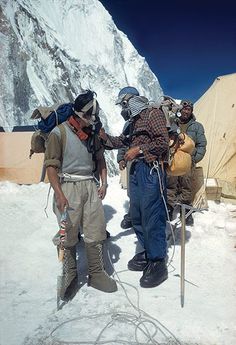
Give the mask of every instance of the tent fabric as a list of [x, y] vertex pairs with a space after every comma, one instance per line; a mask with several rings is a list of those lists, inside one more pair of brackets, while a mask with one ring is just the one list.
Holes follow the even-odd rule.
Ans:
[[44, 154], [34, 154], [30, 160], [29, 155], [31, 139], [33, 132], [0, 132], [0, 181], [8, 181], [20, 184], [28, 184], [39, 183], [41, 179], [42, 171], [43, 166]]
[[204, 175], [207, 178], [215, 178], [230, 183], [234, 190], [236, 187], [236, 91], [236, 73], [222, 76], [217, 78], [212, 85], [194, 105], [194, 113], [197, 120], [203, 124], [207, 140], [207, 151], [205, 157], [198, 165], [203, 167]]

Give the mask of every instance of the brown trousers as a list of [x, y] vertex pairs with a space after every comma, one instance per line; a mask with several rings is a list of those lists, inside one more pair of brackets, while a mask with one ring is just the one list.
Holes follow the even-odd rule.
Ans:
[[183, 203], [189, 205], [193, 204], [192, 203], [192, 181], [195, 168], [195, 166], [192, 166], [191, 171], [188, 173], [182, 176], [167, 176], [167, 203], [174, 208], [177, 202], [178, 203]]

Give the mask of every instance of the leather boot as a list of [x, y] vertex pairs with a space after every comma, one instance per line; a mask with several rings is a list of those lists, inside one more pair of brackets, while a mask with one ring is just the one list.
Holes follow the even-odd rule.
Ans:
[[144, 270], [143, 275], [140, 280], [140, 286], [145, 288], [149, 288], [158, 286], [159, 285], [168, 278], [168, 272], [166, 264], [166, 262], [163, 258], [163, 260], [153, 261], [149, 260], [148, 264]]
[[194, 220], [192, 214], [190, 214], [186, 219], [186, 225], [189, 226], [193, 226], [194, 224]]
[[70, 299], [74, 296], [78, 289], [77, 265], [76, 260], [76, 248], [75, 246], [70, 248], [64, 249], [63, 269], [63, 273], [61, 282], [60, 291], [60, 296], [62, 300], [66, 301]]
[[173, 219], [173, 216], [174, 208], [170, 205], [168, 203], [167, 208], [170, 221], [174, 220]]
[[129, 212], [128, 214], [125, 214], [123, 218], [123, 220], [122, 220], [120, 225], [122, 229], [128, 229], [132, 227], [132, 224]]
[[117, 285], [115, 280], [110, 277], [107, 273], [104, 268], [103, 251], [103, 242], [93, 242], [91, 243], [85, 243], [85, 247], [87, 256], [88, 266], [88, 271], [89, 275], [88, 280], [88, 286], [92, 286], [94, 288], [100, 290], [104, 292], [109, 292], [109, 293], [117, 291]]
[[128, 269], [132, 271], [143, 271], [147, 265], [148, 262], [146, 256], [146, 252], [144, 251], [135, 255], [128, 263]]

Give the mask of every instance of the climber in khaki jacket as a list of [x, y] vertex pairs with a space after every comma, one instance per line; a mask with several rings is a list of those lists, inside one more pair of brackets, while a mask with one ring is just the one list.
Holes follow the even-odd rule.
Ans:
[[[76, 245], [78, 241], [78, 234], [79, 230], [83, 230], [86, 253], [88, 264], [88, 285], [105, 292], [113, 292], [117, 290], [117, 286], [115, 280], [108, 276], [104, 269], [103, 257], [102, 253], [104, 240], [106, 239], [106, 227], [102, 199], [106, 196], [107, 180], [107, 174], [105, 161], [102, 148], [92, 148], [90, 138], [91, 134], [90, 129], [98, 118], [99, 106], [93, 92], [89, 90], [77, 97], [74, 104], [74, 114], [67, 121], [60, 125], [64, 127], [63, 131], [59, 127], [55, 127], [50, 134], [47, 145], [44, 162], [49, 180], [54, 190], [54, 196], [53, 209], [60, 225], [61, 216], [65, 208], [67, 213], [66, 232], [64, 246], [63, 275], [66, 275], [64, 287], [61, 290], [60, 297], [64, 300], [69, 299], [71, 286], [77, 284], [76, 249]], [[97, 166], [101, 181], [101, 185], [98, 189], [93, 176], [94, 166], [94, 156], [96, 156]], [[63, 132], [65, 134], [65, 138], [61, 137]]]
[[[192, 163], [191, 170], [184, 175], [180, 176], [168, 176], [167, 181], [167, 192], [168, 208], [169, 214], [171, 221], [173, 218], [173, 212], [175, 207], [177, 203], [184, 204], [191, 206], [192, 204], [192, 181], [196, 164], [202, 160], [206, 152], [207, 141], [205, 136], [204, 129], [203, 125], [197, 121], [193, 113], [193, 103], [188, 100], [182, 100], [180, 104], [182, 106], [182, 110], [180, 112], [181, 116], [179, 118], [178, 124], [180, 128], [182, 133], [186, 133], [193, 141], [195, 147], [191, 155]], [[194, 220], [191, 213], [186, 220], [186, 225], [192, 226], [194, 224]]]

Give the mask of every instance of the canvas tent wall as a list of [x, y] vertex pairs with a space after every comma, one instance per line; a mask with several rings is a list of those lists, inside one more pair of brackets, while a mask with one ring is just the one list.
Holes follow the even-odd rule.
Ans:
[[226, 194], [236, 195], [235, 190], [236, 192], [236, 73], [217, 77], [212, 85], [200, 99], [194, 104], [194, 113], [196, 116], [197, 120], [203, 124], [208, 142], [206, 155], [199, 165], [203, 167], [204, 175], [205, 177], [217, 179], [222, 185], [223, 181], [226, 189], [227, 188]]
[[43, 162], [44, 154], [34, 154], [30, 160], [29, 155], [31, 138], [33, 129], [29, 127], [28, 128], [24, 126], [24, 128], [18, 127], [13, 128], [13, 132], [0, 132], [0, 181], [8, 181], [21, 184], [28, 184], [39, 183], [41, 179], [42, 173]]

